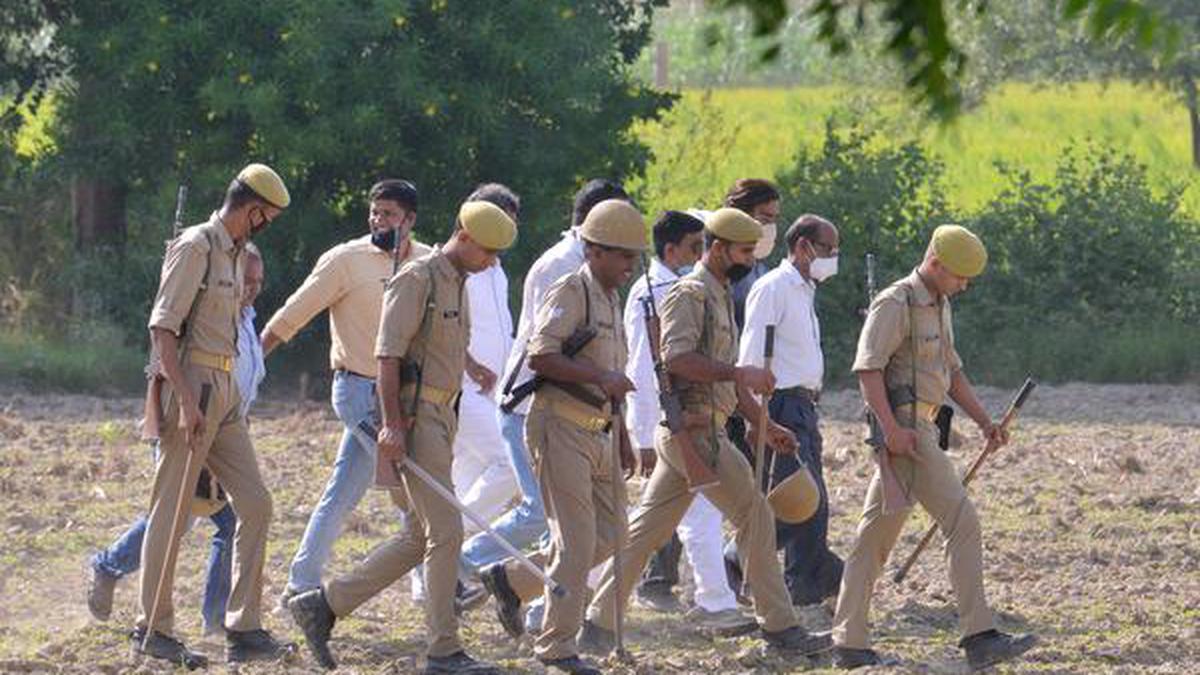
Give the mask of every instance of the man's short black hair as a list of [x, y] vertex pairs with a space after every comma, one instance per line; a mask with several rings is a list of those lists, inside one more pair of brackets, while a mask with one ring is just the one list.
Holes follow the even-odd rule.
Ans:
[[665, 249], [667, 244], [679, 245], [686, 236], [704, 230], [704, 223], [698, 218], [685, 212], [672, 210], [668, 210], [661, 213], [652, 228], [652, 234], [656, 256], [661, 260], [665, 254]]
[[368, 201], [375, 201], [381, 199], [393, 201], [410, 211], [416, 212], [418, 208], [418, 190], [412, 182], [402, 179], [384, 179], [374, 184], [368, 194]]
[[815, 241], [823, 225], [833, 226], [825, 218], [812, 214], [804, 214], [797, 218], [788, 229], [785, 235], [785, 239], [789, 252], [793, 251], [798, 242], [802, 239], [809, 241]]
[[629, 201], [629, 197], [621, 184], [607, 179], [595, 178], [588, 181], [575, 195], [572, 216], [572, 226], [578, 226], [583, 222], [587, 215], [596, 204], [609, 199], [618, 199]]
[[521, 201], [519, 195], [506, 185], [499, 183], [487, 183], [479, 185], [468, 197], [466, 201], [483, 201], [491, 203], [514, 216], [518, 216], [520, 212]]

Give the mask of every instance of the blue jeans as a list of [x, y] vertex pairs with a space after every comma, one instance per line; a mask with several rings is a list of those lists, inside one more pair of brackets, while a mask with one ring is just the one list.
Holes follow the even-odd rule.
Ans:
[[365, 418], [377, 427], [378, 419], [375, 381], [346, 371], [336, 371], [332, 388], [332, 406], [344, 427], [337, 458], [323, 493], [309, 520], [301, 542], [289, 569], [288, 590], [303, 591], [320, 587], [323, 569], [331, 556], [333, 546], [347, 517], [357, 505], [374, 480], [377, 448], [374, 442], [369, 442], [364, 435], [352, 432]]
[[[533, 469], [531, 457], [524, 440], [525, 415], [498, 412], [501, 431], [522, 495], [521, 502], [490, 525], [501, 536], [518, 549], [526, 548], [547, 535], [546, 517], [537, 477]], [[485, 566], [509, 558], [508, 553], [486, 532], [480, 532], [464, 543], [460, 560], [464, 573], [469, 574], [477, 571]]]
[[[203, 622], [209, 626], [223, 626], [231, 584], [233, 540], [236, 528], [236, 516], [231, 506], [227, 505], [209, 518], [216, 526], [216, 531], [213, 535], [207, 567], [205, 592], [202, 609]], [[91, 563], [96, 571], [116, 578], [120, 578], [138, 570], [141, 562], [141, 550], [147, 523], [146, 516], [142, 515], [111, 545], [93, 556]]]

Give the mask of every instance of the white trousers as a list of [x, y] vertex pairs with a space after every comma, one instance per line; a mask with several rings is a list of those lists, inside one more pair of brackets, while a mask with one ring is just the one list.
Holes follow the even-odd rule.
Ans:
[[724, 537], [722, 531], [722, 513], [702, 495], [696, 495], [676, 529], [692, 568], [695, 588], [693, 601], [696, 605], [707, 611], [712, 612], [737, 608], [736, 597], [728, 585], [723, 556]]
[[[491, 522], [503, 514], [519, 493], [516, 476], [512, 468], [500, 430], [496, 403], [491, 397], [480, 394], [473, 383], [463, 390], [460, 402], [458, 428], [453, 447], [452, 478], [458, 498], [486, 522]], [[480, 530], [471, 521], [464, 519], [464, 538], [468, 538]]]

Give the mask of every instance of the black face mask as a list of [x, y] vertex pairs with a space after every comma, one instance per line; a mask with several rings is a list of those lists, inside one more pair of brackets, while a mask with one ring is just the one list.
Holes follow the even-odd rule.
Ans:
[[395, 248], [397, 239], [397, 233], [395, 229], [388, 229], [371, 233], [371, 243], [383, 251], [391, 252]]
[[752, 271], [752, 267], [748, 265], [738, 263], [734, 263], [727, 269], [726, 273], [730, 280], [735, 283], [747, 276]]

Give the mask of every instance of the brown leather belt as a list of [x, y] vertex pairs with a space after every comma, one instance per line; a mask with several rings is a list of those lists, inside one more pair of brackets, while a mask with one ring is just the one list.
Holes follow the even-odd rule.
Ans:
[[806, 398], [814, 403], [818, 403], [821, 395], [820, 390], [814, 390], [799, 386], [792, 387], [776, 390], [775, 394], [786, 395], [792, 395]]

